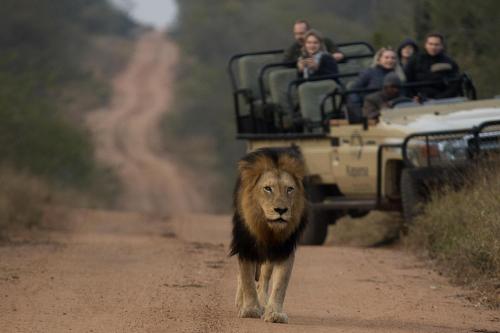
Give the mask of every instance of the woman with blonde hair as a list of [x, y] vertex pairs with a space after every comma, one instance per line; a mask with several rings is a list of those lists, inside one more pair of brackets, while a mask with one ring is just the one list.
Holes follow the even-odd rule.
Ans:
[[[393, 72], [397, 74], [398, 61], [396, 52], [390, 48], [385, 48], [385, 47], [378, 50], [374, 57], [374, 61], [371, 67], [361, 72], [350, 88], [353, 90], [361, 90], [365, 89], [370, 90], [380, 90], [383, 86], [383, 81], [386, 75]], [[352, 94], [350, 98], [351, 104], [362, 104], [363, 94]]]
[[324, 44], [324, 40], [320, 32], [319, 32], [311, 28], [306, 34], [304, 38], [304, 45], [302, 50], [302, 54], [297, 63], [297, 67], [300, 74], [305, 78], [316, 77], [320, 76], [333, 75], [338, 73], [337, 64], [332, 55], [327, 52]]
[[362, 115], [361, 110], [363, 103], [364, 96], [374, 92], [383, 88], [384, 78], [391, 73], [396, 73], [401, 80], [404, 81], [398, 73], [403, 74], [402, 69], [396, 70], [399, 66], [396, 52], [390, 48], [383, 47], [376, 52], [372, 66], [361, 72], [355, 81], [349, 88], [349, 90], [362, 90], [366, 89], [367, 91], [363, 93], [353, 93], [348, 96], [348, 105], [350, 112], [350, 116], [353, 122], [357, 122], [361, 120]]
[[[374, 68], [380, 65], [388, 69], [392, 68], [392, 55], [388, 57], [387, 53], [394, 52], [396, 56], [396, 61], [394, 65], [394, 71], [402, 82], [406, 82], [406, 77], [403, 69], [399, 60], [398, 53], [390, 47], [383, 47], [375, 53], [371, 67]], [[391, 58], [391, 59], [388, 63], [388, 58]]]

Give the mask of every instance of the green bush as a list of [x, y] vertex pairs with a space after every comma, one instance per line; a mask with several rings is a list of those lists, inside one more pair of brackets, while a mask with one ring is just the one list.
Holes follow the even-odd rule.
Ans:
[[[2, 0], [0, 18], [0, 230], [9, 225], [30, 226], [37, 223], [42, 216], [42, 206], [49, 188], [62, 193], [73, 192], [84, 192], [86, 198], [80, 195], [76, 201], [80, 205], [111, 203], [118, 190], [118, 183], [110, 171], [98, 165], [94, 159], [93, 146], [89, 136], [82, 124], [82, 114], [89, 109], [93, 109], [106, 103], [111, 95], [110, 79], [126, 63], [131, 37], [136, 26], [126, 14], [118, 10], [105, 0]], [[86, 197], [98, 197], [92, 201]]]
[[[80, 122], [70, 121], [75, 116], [69, 113], [76, 107], [95, 107], [107, 102], [110, 94], [109, 75], [105, 77], [89, 65], [90, 61], [99, 64], [97, 60], [89, 55], [99, 49], [93, 40], [107, 36], [123, 37], [130, 35], [135, 25], [127, 15], [117, 10], [105, 0], [4, 0], [0, 14], [0, 100], [0, 164], [10, 165], [60, 184], [84, 188], [89, 187], [95, 174], [101, 172], [93, 159], [93, 150], [91, 141]], [[97, 54], [103, 55], [102, 46]]]

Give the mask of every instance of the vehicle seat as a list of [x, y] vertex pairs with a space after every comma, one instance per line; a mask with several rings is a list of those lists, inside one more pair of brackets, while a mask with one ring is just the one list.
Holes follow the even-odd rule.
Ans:
[[[284, 122], [291, 121], [293, 113], [292, 106], [290, 106], [287, 93], [289, 84], [293, 81], [297, 79], [297, 70], [294, 68], [279, 68], [271, 71], [269, 75], [269, 86], [271, 102], [278, 106], [284, 117]], [[292, 95], [294, 99], [294, 106], [296, 102], [296, 94]]]
[[314, 81], [301, 84], [298, 89], [299, 102], [301, 114], [305, 121], [315, 123], [321, 126], [321, 103], [325, 96], [335, 90], [338, 86], [336, 82], [332, 80], [322, 80], [320, 81]]
[[369, 49], [364, 45], [351, 45], [347, 46], [342, 46], [338, 49], [346, 56], [347, 60], [343, 62], [338, 63], [338, 69], [340, 74], [354, 72], [359, 72], [371, 66], [373, 60], [371, 56], [365, 58], [361, 58], [349, 59], [349, 56], [370, 55], [372, 54], [370, 49]]
[[260, 95], [258, 78], [260, 70], [264, 65], [278, 62], [282, 60], [282, 54], [267, 54], [263, 55], [251, 55], [242, 57], [238, 62], [238, 76], [240, 85], [239, 88], [244, 89], [248, 89], [253, 99], [259, 99]]

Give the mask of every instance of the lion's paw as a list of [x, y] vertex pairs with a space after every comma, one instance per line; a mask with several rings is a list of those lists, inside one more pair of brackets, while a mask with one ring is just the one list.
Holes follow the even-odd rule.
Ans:
[[261, 318], [264, 311], [262, 310], [264, 309], [259, 306], [252, 306], [248, 307], [245, 307], [240, 310], [238, 315], [239, 315], [240, 318]]
[[267, 311], [266, 312], [264, 315], [264, 319], [266, 322], [279, 323], [288, 323], [288, 318], [287, 314], [283, 312]]

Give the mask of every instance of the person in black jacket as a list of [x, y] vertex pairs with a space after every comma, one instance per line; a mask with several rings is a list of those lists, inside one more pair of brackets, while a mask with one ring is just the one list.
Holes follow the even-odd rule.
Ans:
[[318, 31], [311, 29], [306, 34], [304, 40], [303, 54], [297, 62], [297, 67], [299, 72], [304, 78], [308, 78], [322, 76], [338, 74], [338, 69], [337, 64], [333, 57], [326, 51], [322, 35]]
[[455, 61], [445, 54], [444, 37], [438, 33], [431, 33], [426, 36], [424, 51], [418, 54], [414, 57], [410, 59], [405, 69], [406, 78], [409, 83], [415, 82], [440, 81], [431, 85], [415, 88], [413, 94], [418, 97], [434, 99], [453, 97], [460, 95], [460, 90], [458, 82], [446, 82], [446, 79], [454, 79], [458, 77], [459, 73], [459, 68]]
[[410, 38], [405, 38], [401, 43], [397, 49], [397, 54], [400, 66], [404, 69], [412, 57], [416, 56], [419, 50], [418, 46], [414, 40]]

